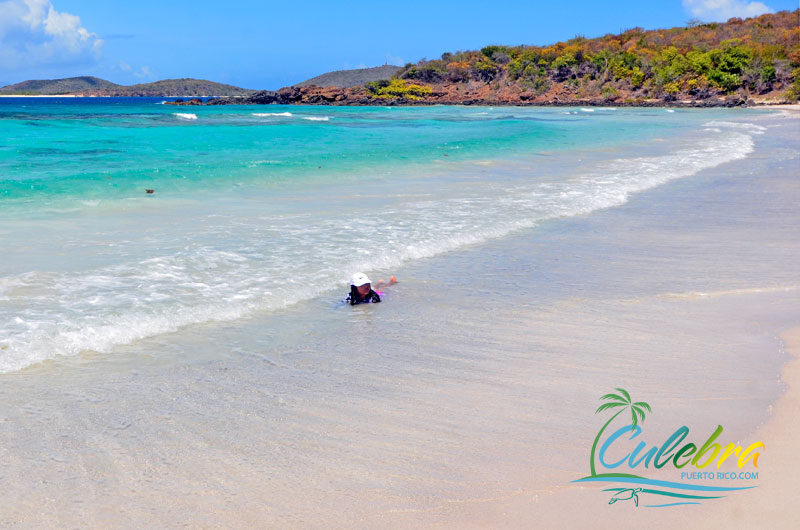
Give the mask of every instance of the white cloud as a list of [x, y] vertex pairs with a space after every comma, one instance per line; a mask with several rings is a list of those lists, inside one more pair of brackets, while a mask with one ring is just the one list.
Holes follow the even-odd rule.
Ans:
[[82, 26], [79, 16], [55, 10], [50, 0], [0, 0], [0, 68], [21, 71], [40, 68], [93, 63], [98, 59], [103, 45], [102, 39]]
[[762, 2], [741, 0], [683, 0], [683, 7], [694, 16], [706, 21], [725, 21], [733, 17], [747, 18], [775, 11]]
[[404, 59], [398, 56], [394, 56], [387, 52], [385, 55], [385, 59], [387, 64], [401, 66], [405, 64]]
[[145, 65], [141, 67], [138, 71], [134, 72], [133, 75], [138, 78], [144, 80], [151, 79], [155, 77], [150, 67]]

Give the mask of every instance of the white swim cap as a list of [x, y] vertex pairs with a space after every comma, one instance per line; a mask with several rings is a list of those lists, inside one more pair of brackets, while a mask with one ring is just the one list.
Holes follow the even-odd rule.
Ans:
[[370, 283], [371, 283], [370, 279], [363, 273], [359, 272], [354, 274], [351, 278], [350, 285], [358, 287]]

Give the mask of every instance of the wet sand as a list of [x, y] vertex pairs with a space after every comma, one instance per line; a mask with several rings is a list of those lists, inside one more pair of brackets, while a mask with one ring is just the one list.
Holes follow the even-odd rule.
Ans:
[[[796, 122], [769, 121], [776, 134], [759, 136], [757, 150], [743, 162], [724, 165], [637, 195], [622, 206], [575, 218], [555, 220], [505, 238], [408, 265], [395, 273], [400, 281], [378, 307], [337, 307], [341, 292], [256, 317], [143, 340], [110, 353], [61, 358], [4, 377], [0, 392], [0, 477], [13, 486], [0, 500], [0, 526], [114, 528], [153, 527], [248, 528], [588, 528], [636, 525], [647, 528], [721, 526], [753, 516], [757, 527], [779, 528], [798, 513], [790, 501], [769, 505], [773, 494], [791, 494], [780, 476], [797, 472], [796, 459], [777, 460], [795, 434], [780, 418], [794, 417], [791, 372], [784, 372], [789, 394], [777, 377], [788, 358], [779, 335], [799, 322], [797, 174]], [[645, 424], [652, 440], [660, 440], [684, 423], [701, 436], [720, 423], [731, 440], [763, 440], [768, 448], [760, 460], [761, 488], [699, 506], [649, 510], [622, 503], [610, 506], [603, 488], [570, 483], [587, 474], [589, 446], [603, 419], [594, 413], [601, 395], [620, 385], [654, 407]]]
[[800, 509], [797, 505], [796, 481], [800, 458], [798, 451], [800, 436], [800, 365], [800, 327], [795, 327], [782, 334], [786, 353], [792, 357], [781, 372], [781, 382], [788, 387], [775, 406], [766, 424], [758, 430], [756, 438], [765, 441], [767, 448], [759, 468], [766, 478], [758, 489], [747, 495], [742, 503], [730, 503], [720, 506], [717, 511], [695, 527], [706, 529], [718, 528], [739, 529], [766, 528], [793, 528], [797, 526]]
[[[675, 528], [795, 528], [800, 514], [792, 481], [800, 468], [798, 452], [800, 405], [800, 341], [798, 284], [792, 281], [780, 286], [758, 285], [758, 275], [750, 275], [753, 287], [715, 291], [672, 292], [630, 301], [639, 306], [633, 314], [624, 315], [601, 304], [592, 309], [584, 300], [566, 313], [574, 315], [573, 329], [598, 341], [618, 339], [622, 351], [618, 357], [596, 362], [598, 370], [617, 371], [620, 381], [640, 380], [640, 392], [650, 392], [646, 400], [673, 407], [685, 401], [706, 406], [713, 401], [722, 406], [715, 411], [689, 406], [666, 421], [694, 423], [713, 427], [718, 421], [729, 431], [735, 419], [748, 419], [733, 429], [737, 434], [731, 438], [744, 445], [761, 440], [767, 445], [759, 461], [757, 488], [698, 506], [678, 506], [659, 510], [633, 509], [632, 505], [607, 506], [599, 487], [574, 485], [568, 482], [587, 474], [580, 449], [558, 447], [573, 460], [549, 477], [550, 487], [542, 487], [536, 476], [543, 470], [541, 466], [521, 465], [509, 474], [508, 483], [517, 486], [489, 495], [479, 493], [442, 503], [435, 510], [387, 515], [372, 527], [480, 528], [610, 528], [614, 527]], [[763, 399], [765, 391], [749, 385], [727, 392], [724, 385], [704, 393], [714, 374], [709, 371], [707, 380], [673, 379], [678, 367], [657, 381], [648, 377], [645, 366], [625, 367], [625, 362], [637, 362], [629, 355], [647, 351], [646, 342], [666, 344], [677, 335], [685, 335], [666, 348], [653, 348], [649, 354], [684, 357], [684, 366], [695, 372], [701, 365], [681, 351], [681, 343], [695, 342], [701, 347], [694, 354], [710, 353], [726, 338], [706, 312], [723, 314], [730, 328], [742, 332], [738, 340], [752, 341], [749, 358], [736, 358], [741, 362], [737, 371], [744, 377], [765, 363], [781, 366], [778, 399], [752, 410], [753, 400]], [[798, 191], [797, 170], [790, 170], [782, 191], [796, 196]], [[544, 324], [535, 315], [526, 315], [517, 329], [507, 324], [505, 335], [524, 333], [522, 322]], [[676, 303], [659, 316], [658, 306], [666, 299]], [[665, 265], [663, 254], [653, 262], [654, 270]], [[758, 344], [757, 335], [771, 335], [769, 342]], [[605, 373], [590, 383], [601, 388]], [[606, 335], [592, 325], [614, 330]], [[703, 242], [695, 241], [698, 249], [711, 242]], [[796, 123], [790, 129], [794, 135], [799, 131]], [[790, 270], [797, 271], [796, 265], [786, 262]], [[563, 333], [561, 340], [574, 340]], [[795, 238], [793, 254], [799, 249]], [[706, 481], [705, 485], [724, 485]], [[741, 241], [744, 247], [756, 248]], [[709, 209], [708, 215], [719, 214]]]

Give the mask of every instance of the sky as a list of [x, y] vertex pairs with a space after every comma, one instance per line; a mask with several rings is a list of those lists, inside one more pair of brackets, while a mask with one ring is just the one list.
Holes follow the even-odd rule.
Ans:
[[131, 3], [111, 0], [0, 0], [0, 86], [27, 80], [91, 75], [126, 85], [170, 78], [194, 77], [256, 89], [277, 89], [332, 70], [405, 63], [440, 57], [443, 52], [476, 49], [490, 44], [547, 45], [580, 35], [592, 38], [634, 27], [652, 29], [682, 26], [691, 18], [709, 22], [798, 8], [797, 0], [619, 0], [600, 3], [596, 0], [526, 1], [439, 1], [369, 2], [234, 0], [228, 2], [200, 0], [137, 0]]

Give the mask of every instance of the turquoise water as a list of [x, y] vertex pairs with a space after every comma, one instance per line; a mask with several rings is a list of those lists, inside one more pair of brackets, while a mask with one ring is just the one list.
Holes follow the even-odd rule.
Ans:
[[[0, 192], [0, 430], [3, 479], [14, 486], [0, 500], [1, 521], [32, 528], [182, 526], [313, 528], [530, 527], [540, 510], [581, 527], [567, 508], [578, 502], [606, 510], [608, 499], [600, 488], [572, 489], [570, 482], [588, 474], [588, 449], [605, 419], [594, 413], [600, 396], [620, 386], [653, 406], [645, 425], [648, 443], [661, 442], [683, 424], [702, 441], [719, 423], [727, 440], [751, 441], [782, 389], [777, 375], [786, 358], [776, 334], [798, 323], [799, 121], [784, 112], [751, 110], [466, 108], [363, 109], [316, 107], [169, 108], [152, 101], [0, 100], [2, 141], [4, 179]], [[356, 269], [374, 278], [399, 277], [380, 303], [352, 307], [341, 304]], [[127, 139], [110, 148], [101, 139]], [[652, 478], [677, 481], [668, 471]]]
[[624, 204], [632, 194], [748, 155], [764, 127], [736, 121], [749, 114], [731, 110], [614, 109], [477, 107], [365, 108], [279, 106], [173, 107], [152, 99], [64, 99], [0, 99], [0, 243], [7, 252], [0, 274], [0, 372], [17, 370], [56, 356], [113, 348], [196, 324], [234, 320], [263, 311], [274, 311], [333, 292], [356, 270], [380, 274], [412, 262], [478, 244], [555, 219], [573, 217]]
[[0, 102], [0, 124], [4, 140], [0, 153], [0, 196], [26, 201], [73, 197], [96, 199], [138, 197], [144, 187], [184, 194], [213, 189], [216, 193], [237, 185], [351, 179], [374, 179], [414, 165], [422, 167], [446, 155], [453, 161], [524, 154], [544, 150], [568, 150], [638, 141], [686, 127], [682, 117], [668, 115], [662, 109], [618, 112], [594, 108], [591, 113], [575, 109], [545, 109], [462, 107], [406, 108], [372, 107], [307, 107], [285, 106], [248, 107], [232, 106], [202, 108], [165, 106], [157, 99], [80, 99], [45, 100], [5, 99]]

